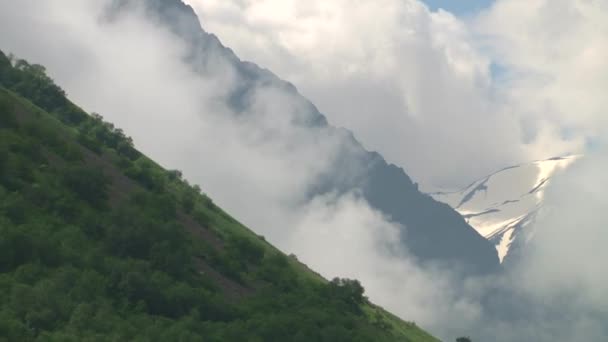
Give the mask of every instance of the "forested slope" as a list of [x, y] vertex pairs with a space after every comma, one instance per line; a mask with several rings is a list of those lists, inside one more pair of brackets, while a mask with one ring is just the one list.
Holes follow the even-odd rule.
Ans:
[[126, 340], [149, 341], [437, 341], [413, 324], [404, 322], [369, 303], [358, 281], [341, 279], [326, 281], [293, 258], [286, 256], [222, 211], [197, 186], [189, 185], [178, 170], [165, 170], [137, 150], [125, 133], [97, 115], [89, 115], [70, 102], [63, 91], [47, 77], [43, 67], [20, 60], [11, 60], [0, 52], [0, 341], [45, 341]]

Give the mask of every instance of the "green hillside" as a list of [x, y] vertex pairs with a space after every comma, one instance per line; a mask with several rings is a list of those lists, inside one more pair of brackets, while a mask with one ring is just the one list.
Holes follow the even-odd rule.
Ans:
[[411, 323], [404, 322], [369, 303], [358, 281], [343, 279], [326, 281], [293, 258], [286, 256], [217, 207], [197, 186], [190, 185], [177, 170], [165, 170], [137, 150], [125, 133], [95, 114], [89, 115], [70, 102], [63, 91], [48, 78], [43, 67], [20, 60], [10, 60], [0, 51], [0, 341], [375, 341], [438, 341]]

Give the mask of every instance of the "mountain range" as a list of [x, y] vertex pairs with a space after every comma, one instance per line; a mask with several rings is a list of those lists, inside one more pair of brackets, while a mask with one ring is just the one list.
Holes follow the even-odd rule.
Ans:
[[257, 115], [251, 109], [256, 89], [262, 87], [284, 94], [289, 100], [288, 106], [303, 108], [293, 120], [296, 125], [314, 129], [316, 138], [321, 140], [338, 139], [342, 148], [327, 172], [319, 176], [309, 191], [309, 197], [330, 193], [342, 193], [355, 190], [374, 208], [402, 227], [402, 243], [413, 256], [423, 263], [440, 264], [460, 270], [464, 273], [483, 274], [496, 271], [499, 266], [498, 255], [493, 245], [468, 224], [463, 217], [446, 204], [437, 201], [421, 191], [401, 167], [387, 163], [379, 153], [367, 151], [348, 130], [331, 126], [323, 114], [309, 101], [301, 95], [293, 85], [280, 79], [269, 71], [249, 62], [242, 61], [214, 35], [205, 31], [192, 8], [179, 0], [118, 0], [110, 13], [110, 17], [117, 17], [131, 8], [143, 5], [147, 16], [156, 23], [168, 28], [187, 45], [188, 51], [184, 59], [196, 73], [203, 77], [211, 73], [218, 64], [229, 66], [234, 72], [236, 86], [227, 97], [227, 104], [233, 112], [245, 115]]

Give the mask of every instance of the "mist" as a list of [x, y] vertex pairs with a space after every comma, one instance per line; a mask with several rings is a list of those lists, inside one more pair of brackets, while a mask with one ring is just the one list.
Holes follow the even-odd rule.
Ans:
[[[98, 112], [133, 137], [137, 148], [167, 168], [178, 169], [232, 215], [327, 278], [348, 277], [360, 279], [372, 301], [448, 340], [463, 335], [486, 341], [604, 341], [606, 334], [607, 301], [602, 247], [608, 240], [603, 225], [606, 204], [603, 147], [598, 147], [553, 184], [547, 193], [547, 207], [537, 224], [537, 232], [528, 255], [503, 275], [463, 279], [448, 269], [419, 265], [398, 240], [401, 227], [369, 206], [356, 191], [308, 198], [308, 190], [348, 146], [337, 131], [307, 127], [297, 123], [309, 106], [281, 87], [258, 86], [246, 113], [237, 113], [227, 104], [229, 94], [240, 84], [232, 64], [213, 58], [204, 73], [197, 72], [185, 61], [189, 53], [187, 43], [149, 18], [141, 8], [116, 17], [107, 16], [109, 1], [51, 0], [0, 1], [0, 49], [46, 66], [49, 73], [67, 92], [70, 98], [89, 112]], [[356, 69], [338, 70], [330, 80], [315, 68], [336, 66], [328, 58], [333, 50], [348, 54], [353, 48], [338, 44], [326, 54], [312, 39], [276, 55], [287, 65], [269, 60], [266, 66], [303, 84], [304, 93], [311, 96], [336, 124], [353, 129], [366, 145], [377, 149], [422, 179], [439, 184], [456, 184], [499, 165], [537, 156], [582, 149], [581, 141], [605, 132], [604, 102], [589, 94], [579, 116], [572, 114], [578, 101], [561, 97], [572, 89], [603, 85], [593, 64], [583, 71], [590, 81], [574, 85], [571, 74], [558, 78], [571, 60], [565, 57], [550, 68], [527, 74], [522, 71], [536, 67], [540, 62], [504, 53], [507, 46], [524, 47], [501, 26], [490, 33], [494, 43], [472, 37], [503, 13], [510, 13], [518, 7], [506, 0], [479, 16], [474, 23], [466, 23], [446, 12], [431, 12], [417, 1], [409, 1], [405, 8], [388, 7], [400, 14], [377, 29], [398, 32], [388, 38], [404, 41], [406, 53], [379, 55], [369, 60], [365, 52], [382, 46], [357, 46], [363, 56], [346, 64]], [[512, 67], [499, 84], [490, 70], [493, 59]], [[355, 15], [338, 25], [349, 29], [372, 19]], [[310, 66], [292, 51], [317, 52]], [[396, 85], [385, 78], [394, 72], [405, 77]], [[398, 25], [404, 19], [418, 29], [411, 31]], [[530, 97], [544, 95], [542, 109]], [[588, 31], [588, 25], [581, 23], [572, 34]], [[378, 32], [369, 31], [364, 42], [372, 41]], [[256, 33], [271, 35], [276, 25]], [[359, 33], [348, 30], [338, 37], [350, 37]], [[390, 59], [394, 68], [386, 69], [383, 62]], [[552, 108], [551, 115], [540, 114], [543, 108]], [[549, 74], [555, 82], [539, 82]], [[251, 56], [261, 47], [251, 46]], [[221, 12], [229, 18], [235, 12]], [[349, 106], [344, 99], [354, 99]]]

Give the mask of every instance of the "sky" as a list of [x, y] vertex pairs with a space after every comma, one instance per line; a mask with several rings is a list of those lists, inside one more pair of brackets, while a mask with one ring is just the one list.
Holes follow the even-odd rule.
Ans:
[[424, 0], [424, 2], [431, 10], [435, 11], [441, 8], [454, 14], [459, 16], [464, 15], [474, 15], [475, 13], [488, 7], [495, 1], [493, 0]]
[[[137, 147], [165, 166], [182, 170], [189, 181], [199, 184], [223, 208], [288, 253], [292, 252], [326, 277], [341, 276], [361, 279], [371, 300], [449, 340], [466, 334], [487, 341], [605, 341], [605, 315], [608, 311], [605, 264], [608, 258], [606, 229], [606, 151], [608, 67], [608, 3], [599, 0], [498, 0], [484, 11], [462, 17], [445, 11], [433, 12], [417, 0], [334, 1], [260, 0], [190, 0], [205, 27], [243, 58], [257, 63], [293, 83], [325, 113], [331, 123], [351, 129], [367, 147], [380, 152], [390, 161], [404, 167], [414, 179], [438, 185], [458, 185], [509, 164], [574, 152], [586, 152], [585, 158], [554, 181], [546, 194], [547, 208], [537, 222], [537, 237], [527, 259], [502, 276], [456, 282], [451, 272], [421, 266], [398, 247], [397, 232], [401, 229], [354, 193], [328, 194], [304, 201], [305, 192], [316, 175], [322, 174], [343, 146], [319, 132], [292, 125], [305, 104], [277, 88], [257, 88], [248, 113], [239, 119], [221, 102], [238, 81], [230, 64], [214, 59], [207, 74], [197, 75], [183, 63], [185, 43], [136, 12], [109, 23], [99, 17], [108, 0], [24, 0], [17, 2], [0, 0], [0, 48], [43, 65], [74, 101], [87, 110], [99, 112], [133, 137]], [[487, 299], [494, 305], [516, 315], [490, 316]], [[497, 293], [515, 293], [520, 301], [501, 300]], [[592, 151], [584, 149], [591, 136], [594, 142]], [[501, 65], [500, 78], [492, 70]], [[545, 315], [551, 309], [560, 315]]]

